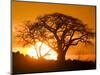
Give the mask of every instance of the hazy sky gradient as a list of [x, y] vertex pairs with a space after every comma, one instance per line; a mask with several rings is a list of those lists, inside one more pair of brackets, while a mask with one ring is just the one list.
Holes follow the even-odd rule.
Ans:
[[[95, 14], [96, 14], [95, 10], [96, 10], [95, 6], [86, 6], [74, 5], [56, 4], [42, 3], [26, 2], [14, 2], [16, 1], [12, 2], [12, 26], [13, 34], [17, 33], [14, 31], [17, 31], [13, 28], [20, 26], [18, 25], [23, 24], [23, 22], [28, 20], [35, 21], [35, 20], [37, 16], [41, 16], [47, 14], [57, 12], [62, 13], [66, 15], [69, 15], [76, 18], [81, 19], [79, 20], [83, 21], [83, 23], [87, 24], [87, 27], [91, 29], [93, 30], [91, 31], [95, 31], [95, 21], [96, 23], [95, 18], [96, 17]], [[95, 39], [92, 39], [92, 41], [94, 45], [94, 46], [88, 45], [89, 46], [84, 46], [84, 44], [79, 43], [79, 45], [75, 47], [74, 46], [69, 48], [69, 49], [66, 56], [68, 58], [75, 59], [73, 58], [84, 60], [92, 60], [94, 61], [95, 59]], [[18, 47], [18, 42], [17, 44], [15, 37], [14, 39], [14, 35], [12, 36], [13, 42], [12, 40], [13, 45], [13, 49], [14, 48]], [[80, 58], [79, 56], [80, 54]]]

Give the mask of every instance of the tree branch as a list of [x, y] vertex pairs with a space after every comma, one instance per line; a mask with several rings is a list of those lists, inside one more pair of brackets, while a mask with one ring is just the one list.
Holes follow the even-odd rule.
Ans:
[[46, 57], [44, 56], [48, 55], [48, 53], [52, 50], [50, 49], [41, 57]]

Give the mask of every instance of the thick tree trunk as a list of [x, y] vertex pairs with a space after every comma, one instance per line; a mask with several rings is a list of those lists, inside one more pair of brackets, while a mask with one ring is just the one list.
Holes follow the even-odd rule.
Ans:
[[58, 52], [58, 57], [57, 58], [59, 66], [64, 67], [66, 61], [65, 58], [66, 52], [68, 49], [68, 47], [66, 47], [66, 50], [63, 50], [62, 48], [62, 44], [59, 40], [58, 43], [58, 50], [57, 54]]
[[65, 64], [65, 57], [66, 53], [62, 51], [61, 50], [58, 54], [58, 62], [59, 66], [64, 66]]

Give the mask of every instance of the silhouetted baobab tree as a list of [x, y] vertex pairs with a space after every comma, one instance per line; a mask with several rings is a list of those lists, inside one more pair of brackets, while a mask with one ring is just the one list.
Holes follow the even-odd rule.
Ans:
[[[75, 46], [78, 45], [79, 42], [92, 43], [89, 40], [89, 38], [95, 36], [94, 34], [96, 33], [94, 33], [89, 31], [85, 24], [83, 22], [76, 18], [74, 18], [70, 16], [65, 15], [60, 13], [55, 13], [51, 14], [48, 14], [43, 16], [39, 16], [36, 21], [36, 22], [33, 23], [28, 21], [25, 25], [27, 27], [21, 32], [21, 36], [23, 36], [23, 38], [26, 42], [26, 44], [29, 43], [35, 44], [38, 41], [40, 41], [46, 44], [58, 53], [58, 62], [63, 64], [65, 62], [65, 58], [66, 52], [67, 52], [69, 47], [71, 46]], [[23, 31], [23, 35], [22, 33]]]

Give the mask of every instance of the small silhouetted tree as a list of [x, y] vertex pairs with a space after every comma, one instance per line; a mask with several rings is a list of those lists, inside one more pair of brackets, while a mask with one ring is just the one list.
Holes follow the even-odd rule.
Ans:
[[79, 42], [92, 43], [89, 41], [90, 37], [94, 37], [94, 35], [95, 33], [89, 31], [89, 30], [83, 22], [76, 18], [59, 13], [54, 13], [52, 14], [45, 14], [47, 15], [37, 17], [36, 23], [35, 21], [34, 23], [29, 21], [28, 21], [24, 24], [25, 26], [24, 30], [22, 31], [20, 35], [26, 42], [25, 44], [26, 44], [30, 43], [34, 45], [36, 42], [40, 41], [46, 44], [58, 53], [58, 62], [63, 64], [65, 61], [65, 56], [67, 51], [70, 46], [74, 46], [78, 45]]

